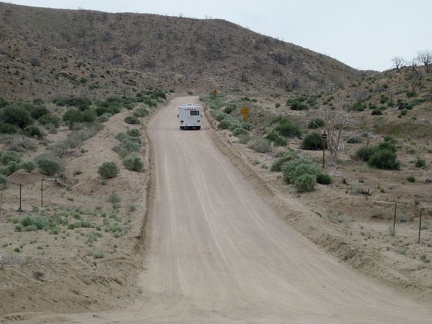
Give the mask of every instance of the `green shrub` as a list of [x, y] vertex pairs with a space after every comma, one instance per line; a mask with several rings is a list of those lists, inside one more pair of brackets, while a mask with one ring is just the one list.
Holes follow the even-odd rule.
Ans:
[[242, 122], [241, 124], [241, 128], [245, 129], [249, 131], [253, 129], [254, 125], [253, 127], [253, 124], [246, 122]]
[[215, 120], [219, 122], [226, 118], [228, 115], [225, 113], [221, 111], [212, 110], [211, 113], [211, 114]]
[[63, 115], [62, 120], [68, 124], [69, 128], [72, 128], [74, 124], [82, 121], [81, 117], [81, 113], [79, 110], [75, 109], [68, 109]]
[[20, 222], [20, 223], [24, 228], [25, 232], [26, 231], [40, 230], [43, 229], [49, 225], [49, 223], [48, 219], [44, 216], [36, 216], [26, 215]]
[[8, 176], [14, 173], [20, 169], [20, 164], [15, 162], [10, 162], [6, 167], [6, 171]]
[[236, 109], [236, 105], [233, 103], [229, 103], [225, 108], [223, 111], [227, 114], [229, 114], [235, 110]]
[[316, 177], [316, 182], [320, 184], [326, 185], [330, 184], [332, 180], [330, 175], [321, 173]]
[[294, 101], [289, 104], [291, 110], [307, 110], [310, 108], [307, 105], [301, 102], [297, 101]]
[[58, 173], [62, 170], [62, 165], [60, 161], [49, 157], [43, 156], [37, 159], [37, 163], [38, 167], [42, 173], [46, 175], [53, 176]]
[[134, 116], [127, 116], [124, 120], [125, 123], [130, 124], [140, 124], [140, 122], [138, 118]]
[[414, 183], [416, 180], [414, 176], [409, 176], [405, 179], [408, 181], [412, 183]]
[[0, 110], [0, 122], [13, 125], [23, 129], [27, 126], [32, 124], [34, 121], [31, 116], [26, 109], [18, 105], [10, 105]]
[[140, 130], [136, 128], [131, 128], [133, 129], [128, 129], [126, 133], [128, 136], [133, 137], [140, 137], [141, 135], [141, 134]]
[[302, 134], [301, 129], [299, 124], [288, 120], [284, 120], [284, 121], [275, 127], [275, 131], [277, 131], [281, 136], [288, 137], [301, 137]]
[[131, 171], [133, 171], [140, 172], [144, 170], [144, 164], [140, 157], [136, 156], [127, 156], [123, 161], [123, 166], [124, 164], [125, 168]]
[[358, 103], [355, 103], [352, 107], [348, 108], [348, 112], [349, 111], [361, 112], [364, 111], [366, 107], [360, 102], [356, 102]]
[[242, 144], [247, 144], [252, 138], [250, 134], [241, 134], [243, 135], [239, 135], [239, 142]]
[[392, 137], [393, 136], [387, 135], [384, 138], [384, 142], [386, 142], [394, 145], [397, 144], [397, 140]]
[[314, 190], [315, 185], [316, 181], [316, 177], [314, 175], [308, 174], [303, 174], [296, 179], [294, 183], [294, 186], [299, 193], [304, 192], [309, 192]]
[[35, 136], [40, 139], [43, 138], [44, 135], [40, 129], [40, 128], [35, 125], [30, 125], [26, 127], [25, 127], [23, 131], [23, 132], [26, 136], [31, 137]]
[[11, 162], [18, 163], [21, 161], [21, 154], [15, 151], [5, 151], [0, 153], [0, 164], [5, 165], [7, 165], [11, 163]]
[[23, 107], [30, 113], [30, 115], [33, 119], [37, 120], [43, 116], [50, 113], [48, 109], [45, 106], [41, 105], [28, 104]]
[[273, 142], [274, 146], [282, 147], [287, 146], [288, 143], [286, 139], [282, 137], [278, 136], [280, 137], [275, 138]]
[[290, 151], [286, 152], [281, 156], [274, 161], [271, 166], [270, 170], [274, 172], [280, 172], [281, 170], [281, 168], [284, 163], [292, 160], [298, 158], [298, 153], [297, 153], [294, 151]]
[[270, 133], [266, 135], [268, 136], [264, 137], [275, 145], [273, 146], [286, 146], [287, 144], [287, 140], [279, 135], [277, 132], [273, 131]]
[[149, 115], [149, 111], [145, 108], [139, 108], [133, 112], [133, 116], [138, 117], [145, 117]]
[[241, 136], [239, 135], [244, 135], [249, 134], [249, 131], [243, 128], [235, 128], [233, 131], [233, 135], [237, 137]]
[[19, 132], [20, 130], [17, 126], [7, 123], [0, 121], [0, 133], [5, 134], [15, 134]]
[[37, 163], [31, 160], [27, 161], [22, 162], [20, 167], [24, 170], [28, 172], [30, 172], [34, 171], [37, 167], [38, 166]]
[[383, 114], [381, 109], [380, 108], [376, 108], [372, 110], [371, 114], [374, 115], [381, 115]]
[[400, 163], [401, 162], [397, 161], [397, 157], [396, 153], [388, 149], [379, 149], [369, 158], [368, 163], [370, 166], [375, 167], [380, 169], [395, 170], [399, 170], [400, 168]]
[[116, 164], [114, 163], [116, 162], [105, 162], [99, 167], [98, 172], [101, 177], [105, 179], [112, 178], [116, 177], [120, 171], [120, 170]]
[[255, 137], [249, 144], [249, 147], [255, 151], [261, 153], [266, 153], [271, 151], [272, 150], [271, 143], [267, 140], [263, 138], [259, 137]]
[[356, 155], [360, 160], [367, 162], [372, 155], [377, 151], [377, 148], [373, 146], [363, 146], [357, 150]]
[[310, 129], [315, 129], [320, 128], [325, 126], [325, 121], [323, 119], [319, 118], [315, 118], [310, 121], [309, 120], [308, 127]]
[[231, 124], [230, 120], [226, 119], [224, 119], [220, 121], [218, 125], [218, 129], [224, 130], [225, 129], [230, 129], [231, 125]]
[[322, 138], [321, 134], [315, 133], [317, 132], [312, 132], [305, 136], [302, 142], [301, 148], [305, 150], [322, 150], [324, 146], [325, 148], [327, 145], [326, 146], [327, 143]]
[[281, 168], [285, 182], [294, 184], [297, 178], [305, 174], [312, 175], [316, 182], [316, 178], [321, 172], [320, 168], [314, 163], [310, 160], [304, 157], [300, 157], [289, 161], [283, 164]]
[[140, 151], [140, 144], [130, 138], [125, 138], [121, 144], [117, 146], [113, 147], [113, 151], [115, 151], [119, 156], [123, 158], [130, 154], [131, 153]]
[[389, 142], [383, 142], [378, 145], [378, 150], [384, 150], [384, 149], [388, 150], [392, 152], [396, 152], [397, 150], [396, 146], [393, 144]]
[[53, 102], [59, 106], [72, 106], [76, 107], [81, 111], [83, 111], [89, 109], [90, 105], [92, 104], [91, 100], [87, 98], [74, 97], [70, 97], [68, 98], [58, 98], [53, 100]]
[[7, 178], [5, 175], [1, 174], [0, 175], [0, 190], [4, 189], [5, 187], [6, 189], [8, 179]]
[[52, 114], [45, 114], [38, 119], [38, 121], [40, 124], [45, 126], [50, 124], [57, 128], [60, 126], [60, 122], [61, 122], [60, 118]]
[[420, 168], [425, 166], [425, 160], [423, 159], [417, 158], [415, 165], [415, 166]]

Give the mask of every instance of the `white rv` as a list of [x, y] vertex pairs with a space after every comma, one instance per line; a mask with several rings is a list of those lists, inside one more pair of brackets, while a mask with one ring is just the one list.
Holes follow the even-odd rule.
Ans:
[[179, 106], [179, 113], [178, 115], [180, 127], [181, 130], [186, 129], [201, 129], [201, 121], [202, 117], [201, 106], [197, 104], [188, 103], [183, 105]]

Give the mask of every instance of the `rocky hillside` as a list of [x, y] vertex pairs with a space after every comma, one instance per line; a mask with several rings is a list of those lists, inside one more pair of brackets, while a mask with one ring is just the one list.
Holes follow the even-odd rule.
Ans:
[[298, 46], [256, 33], [224, 20], [214, 19], [194, 19], [145, 14], [123, 13], [112, 14], [98, 11], [45, 9], [0, 3], [0, 95], [6, 99], [52, 98], [73, 95], [95, 97], [110, 95], [131, 95], [140, 89], [154, 87], [199, 93], [214, 89], [245, 89], [265, 91], [266, 89], [297, 90], [304, 92], [326, 90], [361, 79], [367, 73], [352, 68], [336, 60]]

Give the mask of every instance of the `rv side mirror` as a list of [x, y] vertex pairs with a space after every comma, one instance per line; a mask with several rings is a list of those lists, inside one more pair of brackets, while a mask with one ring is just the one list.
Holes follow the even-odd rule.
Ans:
[[177, 115], [177, 119], [179, 116], [180, 115]]

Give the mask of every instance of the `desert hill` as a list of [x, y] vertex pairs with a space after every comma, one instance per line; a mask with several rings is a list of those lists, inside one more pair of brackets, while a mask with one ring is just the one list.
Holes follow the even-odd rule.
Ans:
[[103, 94], [120, 95], [130, 95], [139, 89], [152, 87], [187, 90], [199, 92], [215, 89], [279, 89], [309, 91], [327, 90], [338, 85], [343, 85], [362, 78], [367, 73], [352, 68], [332, 58], [286, 42], [256, 33], [224, 20], [214, 19], [196, 19], [145, 14], [125, 13], [112, 14], [98, 11], [45, 9], [0, 3], [0, 79], [1, 95], [7, 99], [49, 98], [70, 95], [97, 97]]

